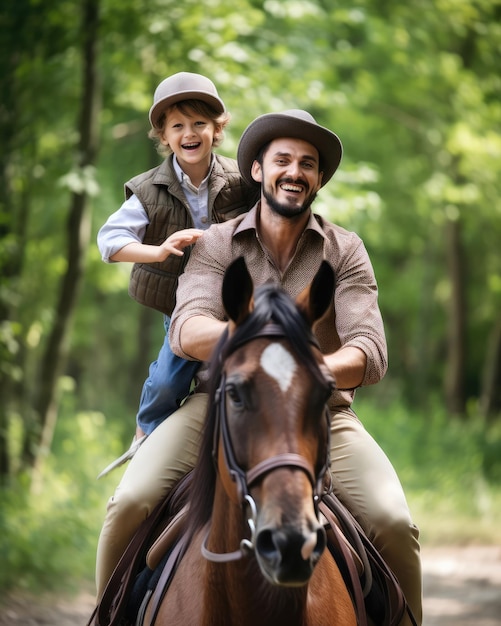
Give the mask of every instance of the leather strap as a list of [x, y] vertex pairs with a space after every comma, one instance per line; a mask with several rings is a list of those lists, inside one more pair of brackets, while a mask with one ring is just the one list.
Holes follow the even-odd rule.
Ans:
[[176, 570], [188, 544], [185, 533], [174, 546], [168, 558], [157, 584], [151, 600], [152, 604], [152, 611], [149, 626], [154, 626], [163, 599]]
[[351, 587], [353, 594], [353, 600], [355, 607], [357, 618], [358, 626], [368, 626], [364, 595], [356, 566], [352, 555], [348, 549], [338, 527], [336, 518], [333, 513], [323, 501], [318, 504], [320, 510], [327, 520], [329, 524], [335, 544], [342, 556], [347, 566], [350, 577]]
[[[366, 579], [370, 571], [374, 571], [379, 576], [384, 596], [387, 618], [385, 622], [389, 626], [398, 626], [406, 612], [413, 626], [417, 626], [417, 622], [408, 604], [397, 579], [356, 520], [334, 494], [324, 494], [322, 500], [335, 514], [346, 537], [351, 541], [356, 537], [357, 545], [362, 545], [362, 552], [357, 547], [357, 554], [368, 564], [366, 568]], [[364, 590], [364, 596], [369, 592]]]
[[310, 464], [305, 458], [298, 454], [292, 453], [282, 453], [264, 460], [256, 465], [247, 472], [246, 475], [247, 486], [249, 487], [256, 481], [269, 472], [275, 469], [285, 467], [295, 467], [304, 471], [307, 475], [312, 486], [315, 487], [315, 479], [312, 473]]

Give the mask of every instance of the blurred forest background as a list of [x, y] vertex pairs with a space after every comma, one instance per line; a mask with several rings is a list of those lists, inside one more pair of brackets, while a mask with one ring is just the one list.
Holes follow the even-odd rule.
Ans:
[[146, 133], [153, 90], [164, 77], [179, 71], [201, 72], [212, 78], [233, 117], [220, 152], [234, 157], [240, 133], [257, 114], [303, 107], [342, 138], [345, 152], [341, 167], [316, 201], [316, 211], [364, 237], [376, 271], [389, 344], [390, 372], [378, 386], [360, 390], [354, 408], [389, 455], [399, 473], [424, 542], [499, 542], [501, 538], [501, 143], [501, 3], [497, 0], [91, 0], [3, 0], [0, 12], [0, 592], [13, 586], [45, 589], [93, 578], [95, 548], [107, 498], [120, 478], [120, 470], [97, 482], [96, 474], [131, 443], [142, 382], [163, 338], [162, 316], [137, 304], [127, 296], [129, 264], [104, 265], [94, 242], [98, 228], [123, 202], [123, 182], [160, 161]]

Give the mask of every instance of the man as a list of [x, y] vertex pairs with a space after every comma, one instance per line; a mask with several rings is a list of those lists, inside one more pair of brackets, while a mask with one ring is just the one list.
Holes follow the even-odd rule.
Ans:
[[[281, 284], [294, 298], [311, 282], [322, 260], [330, 261], [336, 275], [336, 288], [331, 308], [314, 328], [326, 365], [337, 383], [328, 404], [331, 414], [331, 467], [337, 494], [355, 516], [396, 575], [418, 623], [422, 621], [420, 564], [418, 530], [412, 521], [401, 485], [387, 457], [365, 429], [351, 408], [356, 387], [377, 383], [384, 375], [387, 367], [386, 344], [382, 320], [377, 301], [377, 284], [369, 257], [360, 237], [311, 213], [311, 206], [319, 189], [332, 177], [341, 160], [342, 148], [339, 138], [331, 131], [322, 127], [306, 111], [292, 110], [260, 116], [250, 124], [243, 134], [238, 149], [237, 163], [246, 182], [260, 185], [261, 199], [248, 214], [211, 227], [197, 242], [178, 287], [176, 308], [172, 318], [170, 339], [173, 351], [183, 358], [207, 362], [227, 323], [221, 300], [221, 286], [225, 270], [235, 257], [244, 256], [255, 285], [270, 281]], [[177, 438], [177, 459], [164, 460], [164, 466], [171, 468], [195, 463], [191, 453], [182, 449], [183, 431], [200, 423], [198, 402], [204, 396], [207, 368], [202, 366], [199, 375], [199, 388], [192, 399], [162, 426], [161, 437], [166, 442]]]

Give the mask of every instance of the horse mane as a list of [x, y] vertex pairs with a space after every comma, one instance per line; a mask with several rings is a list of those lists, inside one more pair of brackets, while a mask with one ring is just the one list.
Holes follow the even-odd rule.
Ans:
[[301, 363], [307, 367], [320, 386], [327, 387], [328, 383], [320, 369], [311, 347], [317, 344], [310, 326], [291, 298], [282, 288], [271, 284], [265, 284], [256, 289], [253, 310], [229, 338], [226, 330], [214, 350], [211, 361], [209, 397], [198, 461], [192, 473], [189, 489], [190, 510], [188, 532], [190, 538], [209, 521], [212, 511], [216, 478], [216, 462], [213, 457], [214, 437], [217, 414], [217, 402], [216, 398], [220, 385], [225, 359], [238, 347], [254, 337], [267, 323], [272, 322], [281, 327], [284, 336], [289, 340]]

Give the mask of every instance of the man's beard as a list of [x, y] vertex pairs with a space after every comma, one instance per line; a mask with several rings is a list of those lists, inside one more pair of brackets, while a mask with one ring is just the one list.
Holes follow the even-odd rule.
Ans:
[[[263, 180], [263, 195], [272, 211], [281, 216], [290, 218], [299, 216], [303, 214], [308, 210], [318, 194], [314, 193], [306, 197], [303, 205], [293, 206], [287, 203], [280, 203], [272, 193], [268, 191]], [[286, 181], [280, 181], [279, 185], [285, 182], [294, 183], [291, 179]]]

